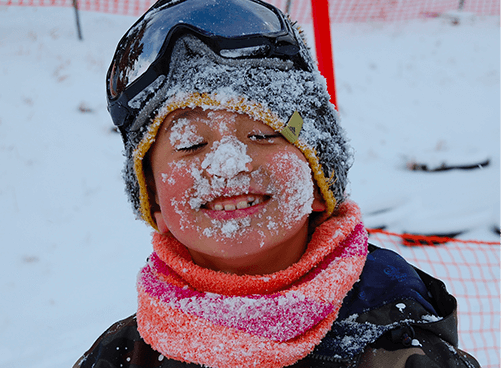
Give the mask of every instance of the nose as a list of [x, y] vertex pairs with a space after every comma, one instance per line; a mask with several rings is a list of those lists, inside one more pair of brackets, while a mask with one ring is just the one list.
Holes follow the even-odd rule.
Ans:
[[252, 172], [252, 158], [247, 153], [247, 146], [243, 143], [233, 136], [225, 136], [219, 141], [214, 142], [211, 150], [205, 157], [202, 163], [202, 169], [205, 170], [209, 177], [216, 176], [228, 179], [233, 177], [242, 172]]

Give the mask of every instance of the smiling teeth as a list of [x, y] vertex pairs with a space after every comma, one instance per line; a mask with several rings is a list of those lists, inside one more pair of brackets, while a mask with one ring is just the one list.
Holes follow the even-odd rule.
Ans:
[[[239, 209], [243, 209], [248, 207], [248, 202], [246, 201], [242, 201], [238, 203], [237, 204], [236, 208]], [[225, 205], [225, 210], [229, 210], [226, 207]]]
[[260, 198], [256, 198], [252, 196], [248, 196], [247, 200], [243, 200], [239, 202], [235, 205], [236, 204], [225, 204], [223, 205], [218, 203], [213, 206], [213, 210], [218, 211], [233, 211], [237, 209], [243, 209], [262, 203], [262, 199]]

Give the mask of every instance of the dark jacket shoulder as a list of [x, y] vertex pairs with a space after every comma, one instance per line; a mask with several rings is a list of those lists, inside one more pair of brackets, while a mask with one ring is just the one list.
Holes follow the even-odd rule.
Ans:
[[[430, 367], [463, 367], [468, 368], [479, 367], [478, 361], [458, 348], [457, 317], [457, 303], [455, 298], [448, 293], [443, 282], [412, 266], [395, 252], [370, 245], [368, 257], [359, 281], [355, 285], [345, 298], [337, 319], [334, 323], [331, 330], [310, 356], [325, 361], [324, 367], [388, 367], [397, 368]], [[315, 367], [319, 365], [309, 364], [301, 367]]]

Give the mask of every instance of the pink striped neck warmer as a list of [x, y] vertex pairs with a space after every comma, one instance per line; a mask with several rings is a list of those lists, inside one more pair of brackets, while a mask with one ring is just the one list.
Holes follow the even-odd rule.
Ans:
[[317, 227], [303, 256], [299, 261], [286, 269], [272, 274], [257, 276], [228, 274], [199, 267], [193, 263], [187, 249], [174, 238], [156, 233], [153, 238], [154, 251], [147, 264], [139, 273], [137, 287], [139, 293], [137, 319], [139, 332], [145, 342], [168, 358], [217, 368], [242, 367], [283, 367], [293, 364], [310, 353], [330, 329], [337, 315], [344, 297], [358, 279], [364, 265], [367, 254], [367, 234], [361, 222], [360, 210], [355, 203], [347, 201], [340, 205], [338, 216], [332, 218]]

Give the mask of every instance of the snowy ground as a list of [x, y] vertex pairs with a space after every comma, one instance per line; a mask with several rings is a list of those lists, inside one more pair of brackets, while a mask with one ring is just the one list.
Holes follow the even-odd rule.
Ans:
[[[84, 41], [77, 40], [72, 8], [52, 8], [0, 7], [0, 151], [1, 163], [0, 204], [0, 227], [2, 254], [0, 261], [0, 368], [69, 367], [110, 323], [134, 313], [136, 305], [135, 276], [150, 251], [149, 230], [134, 219], [125, 198], [120, 173], [122, 165], [120, 137], [111, 130], [111, 123], [105, 108], [104, 75], [118, 39], [133, 22], [134, 18], [92, 13], [81, 13]], [[351, 173], [351, 194], [363, 209], [367, 227], [385, 227], [389, 231], [431, 234], [461, 233], [460, 238], [495, 241], [500, 237], [492, 230], [499, 227], [499, 167], [500, 109], [499, 17], [480, 17], [469, 14], [452, 14], [458, 17], [459, 25], [448, 16], [396, 24], [336, 25], [333, 30], [338, 99], [344, 125], [356, 150], [356, 162]], [[432, 173], [408, 171], [407, 164], [460, 165], [487, 161], [491, 164], [481, 169]]]

